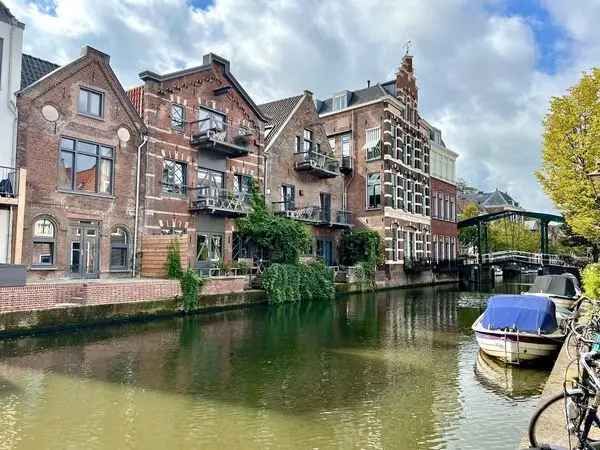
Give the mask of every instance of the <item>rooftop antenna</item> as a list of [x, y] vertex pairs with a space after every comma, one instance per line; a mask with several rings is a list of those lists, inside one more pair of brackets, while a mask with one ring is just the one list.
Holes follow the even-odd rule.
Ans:
[[408, 40], [405, 44], [405, 50], [406, 48], [405, 55], [406, 56], [408, 56], [410, 52], [410, 48], [412, 44], [411, 40]]

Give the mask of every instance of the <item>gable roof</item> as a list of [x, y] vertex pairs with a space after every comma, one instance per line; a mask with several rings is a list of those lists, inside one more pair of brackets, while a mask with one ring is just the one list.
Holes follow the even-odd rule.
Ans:
[[292, 112], [304, 96], [305, 95], [297, 95], [263, 104], [259, 106], [264, 115], [271, 119], [267, 122], [267, 127], [272, 127], [268, 135], [266, 136], [265, 141], [268, 144], [271, 139], [275, 136], [282, 127]]
[[63, 75], [65, 79], [73, 75], [69, 73], [74, 69], [78, 70], [76, 66], [89, 57], [96, 59], [99, 63], [104, 73], [109, 79], [114, 89], [115, 94], [123, 104], [132, 122], [138, 126], [138, 131], [145, 131], [146, 128], [141, 117], [137, 112], [123, 88], [119, 80], [110, 65], [110, 56], [90, 46], [83, 46], [81, 55], [69, 63], [58, 67], [22, 89], [16, 93], [18, 97], [29, 95], [33, 88], [53, 77]]
[[203, 63], [202, 65], [173, 72], [161, 75], [151, 71], [146, 70], [138, 74], [143, 81], [150, 80], [161, 82], [179, 78], [194, 73], [211, 70], [213, 62], [220, 64], [224, 67], [224, 74], [249, 105], [252, 109], [263, 122], [267, 122], [269, 117], [265, 117], [259, 108], [230, 71], [230, 63], [228, 60], [213, 53], [208, 54], [203, 56]]
[[506, 206], [510, 206], [519, 207], [518, 203], [508, 194], [499, 190], [494, 191], [496, 192], [491, 193], [483, 203], [483, 206], [488, 207]]
[[24, 89], [46, 75], [60, 67], [57, 64], [31, 56], [32, 55], [22, 54], [21, 81], [20, 89]]
[[7, 8], [1, 0], [0, 3], [0, 21], [3, 22], [7, 23], [11, 25], [15, 25], [23, 29], [25, 25], [17, 20], [13, 14], [10, 11], [8, 7]]
[[[381, 84], [378, 83], [369, 87], [352, 91], [347, 91], [349, 96], [347, 107], [352, 107], [367, 103], [389, 96], [395, 96], [395, 81], [388, 81]], [[333, 96], [318, 102], [318, 106], [317, 111], [319, 115], [333, 112]]]

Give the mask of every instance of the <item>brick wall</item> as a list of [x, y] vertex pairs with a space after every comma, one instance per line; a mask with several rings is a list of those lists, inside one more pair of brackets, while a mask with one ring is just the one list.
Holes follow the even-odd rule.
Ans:
[[[34, 283], [21, 287], [0, 287], [0, 312], [36, 310], [54, 308], [61, 304], [68, 303], [75, 303], [91, 305], [129, 303], [173, 298], [181, 295], [179, 280], [135, 279], [137, 280], [75, 282], [53, 283]], [[207, 279], [200, 293], [202, 295], [210, 295], [239, 293], [249, 288], [249, 282], [247, 277], [218, 277]]]

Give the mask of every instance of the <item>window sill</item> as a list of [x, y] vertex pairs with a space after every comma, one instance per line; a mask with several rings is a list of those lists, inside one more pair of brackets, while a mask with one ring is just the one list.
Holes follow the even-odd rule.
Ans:
[[93, 193], [74, 191], [63, 189], [58, 189], [58, 192], [62, 193], [78, 195], [96, 197], [106, 199], [115, 199], [115, 196], [111, 194], [107, 194]]
[[122, 269], [111, 269], [110, 268], [109, 273], [118, 273], [122, 274], [125, 273], [129, 273], [130, 271], [130, 269], [124, 268]]
[[51, 266], [31, 265], [33, 266], [30, 266], [29, 270], [34, 271], [53, 271], [57, 270], [57, 267], [53, 265]]
[[380, 207], [366, 207], [365, 210], [368, 211], [376, 211], [381, 210], [384, 208]]
[[105, 120], [103, 116], [98, 116], [81, 112], [78, 112], [78, 115], [86, 118], [93, 119], [95, 120], [104, 122]]
[[163, 192], [162, 195], [163, 198], [173, 200], [187, 200], [187, 194], [183, 194], [167, 193]]

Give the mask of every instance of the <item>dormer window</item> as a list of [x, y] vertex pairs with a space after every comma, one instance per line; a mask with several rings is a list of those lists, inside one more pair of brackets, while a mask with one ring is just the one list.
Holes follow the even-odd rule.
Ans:
[[334, 111], [338, 111], [343, 109], [347, 107], [347, 95], [348, 94], [344, 93], [343, 94], [335, 95], [333, 98], [333, 109]]

